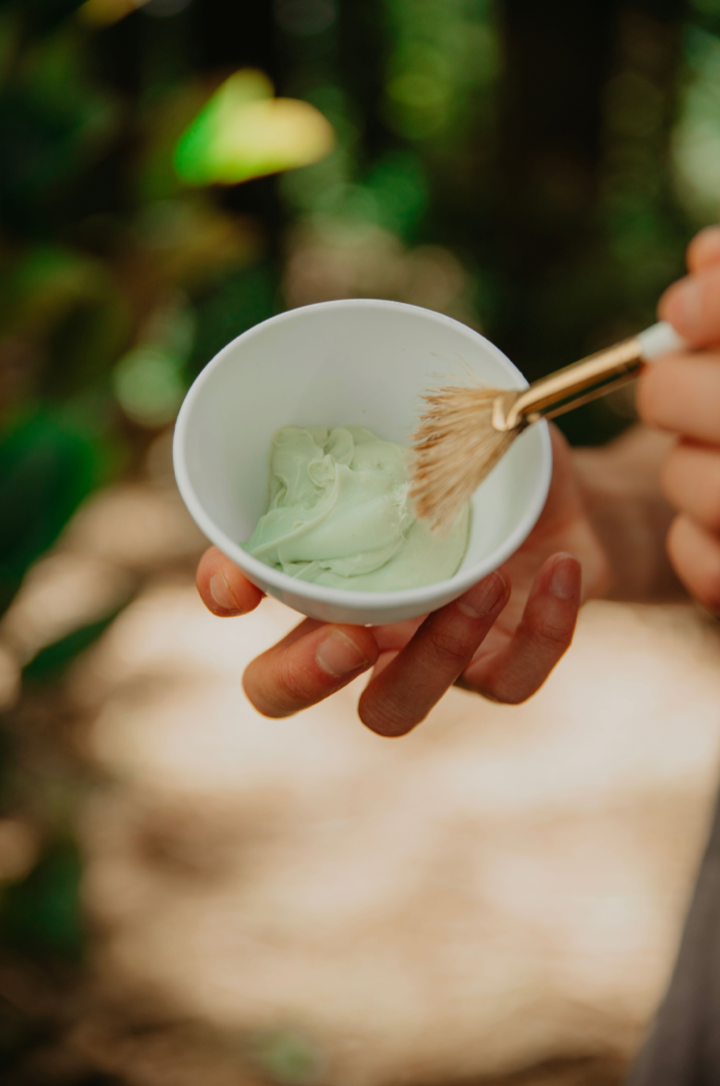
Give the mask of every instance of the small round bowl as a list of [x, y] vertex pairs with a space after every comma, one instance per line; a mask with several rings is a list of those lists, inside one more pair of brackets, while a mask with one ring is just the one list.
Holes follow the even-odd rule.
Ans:
[[356, 299], [321, 303], [288, 311], [259, 324], [232, 341], [211, 360], [189, 390], [178, 417], [174, 439], [174, 466], [180, 493], [199, 528], [262, 590], [307, 616], [331, 622], [380, 625], [421, 616], [448, 603], [501, 564], [521, 545], [537, 521], [547, 495], [553, 465], [547, 424], [537, 423], [520, 436], [474, 495], [469, 545], [463, 562], [453, 577], [421, 588], [391, 592], [339, 590], [297, 580], [248, 555], [239, 544], [249, 538], [268, 502], [268, 457], [272, 433], [284, 426], [361, 424], [389, 441], [407, 444], [419, 417], [421, 392], [449, 378], [465, 379], [468, 366], [487, 386], [525, 388], [528, 383], [507, 358], [483, 336], [451, 318], [421, 308], [390, 301]]

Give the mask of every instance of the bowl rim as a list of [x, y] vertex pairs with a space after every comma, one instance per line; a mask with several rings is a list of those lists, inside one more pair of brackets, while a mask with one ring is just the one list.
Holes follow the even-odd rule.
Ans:
[[547, 422], [542, 420], [532, 428], [538, 433], [541, 446], [541, 474], [530, 501], [513, 532], [481, 562], [455, 573], [452, 577], [416, 588], [379, 592], [333, 588], [297, 579], [262, 562], [249, 554], [220, 528], [205, 510], [191, 482], [186, 459], [187, 436], [194, 406], [206, 383], [217, 369], [221, 368], [240, 342], [246, 343], [262, 333], [268, 326], [290, 321], [307, 312], [346, 308], [382, 308], [421, 313], [440, 324], [462, 329], [464, 333], [477, 338], [502, 366], [516, 388], [525, 388], [529, 383], [505, 354], [478, 331], [444, 314], [419, 306], [382, 299], [352, 298], [321, 302], [286, 310], [252, 326], [225, 345], [202, 369], [187, 392], [176, 420], [173, 441], [173, 465], [179, 492], [192, 517], [205, 536], [248, 575], [251, 581], [263, 581], [280, 592], [306, 598], [310, 601], [365, 611], [395, 609], [404, 604], [428, 604], [428, 611], [436, 601], [451, 591], [455, 598], [505, 562], [524, 542], [540, 516], [548, 495], [552, 473], [552, 446]]

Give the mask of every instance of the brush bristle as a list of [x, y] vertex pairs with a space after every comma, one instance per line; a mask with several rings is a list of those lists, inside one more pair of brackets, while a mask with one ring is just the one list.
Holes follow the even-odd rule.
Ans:
[[516, 435], [515, 431], [499, 432], [492, 425], [493, 402], [502, 390], [457, 386], [449, 386], [426, 393], [423, 398], [427, 407], [411, 440], [414, 452], [410, 496], [414, 501], [417, 515], [432, 522], [433, 526], [440, 529], [448, 525], [510, 446]]

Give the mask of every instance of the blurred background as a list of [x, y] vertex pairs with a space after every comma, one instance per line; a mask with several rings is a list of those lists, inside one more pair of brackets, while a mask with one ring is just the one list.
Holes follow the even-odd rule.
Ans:
[[[617, 1084], [621, 1081], [664, 987], [703, 838], [720, 758], [720, 645], [715, 625], [691, 608], [595, 604], [585, 610], [574, 649], [531, 705], [505, 710], [452, 690], [421, 730], [396, 745], [364, 732], [355, 719], [356, 688], [292, 721], [262, 721], [239, 687], [244, 663], [293, 625], [293, 616], [271, 600], [246, 623], [223, 624], [203, 613], [191, 580], [203, 543], [174, 492], [170, 455], [173, 420], [187, 387], [213, 354], [232, 337], [284, 308], [347, 296], [388, 297], [440, 310], [483, 331], [532, 379], [652, 322], [658, 294], [682, 271], [686, 242], [720, 210], [720, 0], [171, 0], [0, 0], [0, 1080], [9, 1086], [321, 1086]], [[561, 420], [574, 444], [601, 444], [633, 421], [632, 397], [622, 393]]]

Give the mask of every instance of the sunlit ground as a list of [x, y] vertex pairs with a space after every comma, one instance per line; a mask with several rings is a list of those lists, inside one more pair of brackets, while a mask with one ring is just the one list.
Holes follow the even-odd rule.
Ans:
[[[346, 1086], [494, 1081], [530, 1083], [615, 1082], [638, 1043], [666, 983], [712, 803], [720, 746], [720, 636], [712, 623], [689, 607], [650, 608], [593, 603], [584, 611], [573, 649], [537, 698], [521, 708], [504, 708], [452, 690], [421, 728], [398, 742], [378, 738], [359, 725], [354, 710], [361, 683], [293, 720], [269, 721], [256, 714], [244, 697], [240, 680], [246, 661], [289, 629], [297, 616], [270, 599], [253, 618], [222, 622], [203, 611], [190, 572], [202, 543], [169, 482], [167, 437], [152, 449], [148, 479], [99, 495], [78, 515], [55, 553], [35, 568], [4, 622], [6, 690], [10, 697], [13, 662], [137, 592], [133, 600], [71, 671], [68, 691], [74, 744], [101, 773], [83, 809], [81, 834], [86, 860], [84, 897], [92, 928], [93, 1009], [73, 1028], [71, 1044], [113, 1070], [133, 1068], [137, 1083], [341, 1082]], [[0, 875], [12, 879], [34, 847], [22, 825], [0, 825]], [[137, 1040], [137, 1022], [184, 1023], [170, 1038]], [[117, 1040], [111, 1007], [134, 1022], [134, 1040]], [[505, 1076], [544, 1065], [547, 1070], [519, 1079]]]

